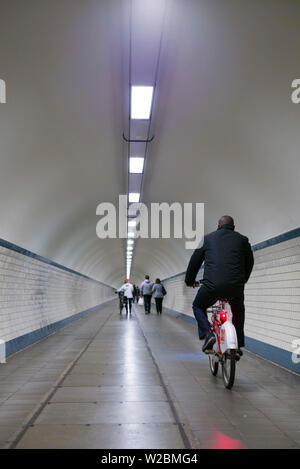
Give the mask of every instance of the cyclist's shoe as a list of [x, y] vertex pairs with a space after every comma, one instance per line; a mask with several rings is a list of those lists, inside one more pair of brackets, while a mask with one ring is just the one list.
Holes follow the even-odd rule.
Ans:
[[213, 345], [215, 344], [216, 340], [215, 334], [213, 332], [209, 332], [206, 336], [206, 338], [204, 344], [202, 348], [202, 351], [206, 353], [211, 353], [213, 349]]
[[206, 338], [206, 334], [199, 336], [199, 340], [204, 340]]
[[240, 359], [243, 355], [243, 351], [239, 348], [238, 350], [237, 348], [236, 354], [236, 358], [235, 356], [236, 361], [239, 361]]

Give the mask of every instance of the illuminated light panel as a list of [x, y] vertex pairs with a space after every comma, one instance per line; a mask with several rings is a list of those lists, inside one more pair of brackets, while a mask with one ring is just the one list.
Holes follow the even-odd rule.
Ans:
[[128, 226], [131, 227], [135, 227], [137, 224], [137, 222], [132, 220], [128, 222]]
[[139, 174], [143, 173], [144, 165], [144, 158], [142, 157], [130, 157], [129, 164], [129, 172], [132, 174]]
[[131, 119], [149, 119], [151, 114], [152, 103], [153, 93], [153, 86], [131, 86]]
[[140, 194], [141, 193], [129, 193], [129, 201], [130, 203], [134, 203], [139, 202]]

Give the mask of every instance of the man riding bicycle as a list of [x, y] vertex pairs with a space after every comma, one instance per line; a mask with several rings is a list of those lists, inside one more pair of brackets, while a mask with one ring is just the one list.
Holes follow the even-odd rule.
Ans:
[[244, 319], [245, 315], [244, 298], [244, 286], [250, 276], [254, 263], [253, 254], [249, 243], [248, 238], [234, 231], [234, 221], [232, 217], [225, 215], [219, 221], [217, 230], [205, 236], [203, 246], [195, 250], [190, 260], [185, 277], [185, 282], [187, 286], [195, 286], [196, 277], [203, 262], [204, 262], [204, 272], [200, 287], [193, 303], [193, 311], [198, 324], [199, 340], [206, 339], [202, 348], [203, 352], [207, 352], [211, 350], [216, 340], [215, 336], [211, 329], [207, 316], [206, 310], [220, 299], [228, 299], [232, 312], [232, 321], [237, 333], [239, 352], [242, 355], [241, 347], [244, 347]]

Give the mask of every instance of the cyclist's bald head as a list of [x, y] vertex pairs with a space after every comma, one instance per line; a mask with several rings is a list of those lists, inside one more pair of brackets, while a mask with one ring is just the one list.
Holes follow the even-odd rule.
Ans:
[[230, 225], [230, 226], [234, 227], [234, 221], [232, 217], [227, 215], [223, 216], [222, 216], [218, 222], [218, 227], [220, 227], [226, 224], [226, 225]]

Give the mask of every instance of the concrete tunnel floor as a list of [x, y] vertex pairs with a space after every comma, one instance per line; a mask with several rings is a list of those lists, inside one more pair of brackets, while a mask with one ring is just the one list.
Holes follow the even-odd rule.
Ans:
[[153, 307], [151, 315], [145, 315], [141, 307], [134, 305], [131, 317], [119, 314], [117, 301], [113, 301], [56, 333], [9, 358], [6, 364], [0, 365], [0, 448], [100, 448], [104, 449], [151, 448], [300, 448], [300, 377], [246, 352], [238, 364], [235, 385], [231, 391], [224, 388], [220, 371], [217, 379], [210, 374], [207, 357], [202, 354], [195, 327], [166, 313], [158, 317]]

